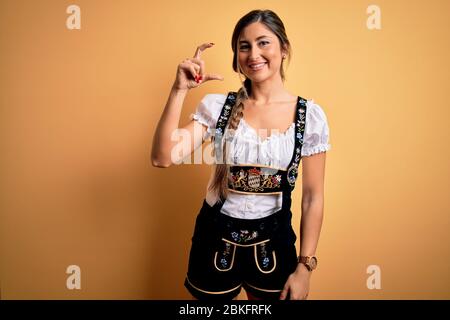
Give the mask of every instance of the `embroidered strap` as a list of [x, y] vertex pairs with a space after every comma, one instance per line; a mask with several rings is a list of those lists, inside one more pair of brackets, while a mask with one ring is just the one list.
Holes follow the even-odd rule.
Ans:
[[295, 141], [294, 152], [290, 163], [288, 167], [287, 174], [287, 181], [292, 191], [294, 189], [296, 180], [298, 175], [298, 170], [301, 158], [301, 151], [303, 144], [304, 132], [305, 128], [306, 110], [306, 104], [307, 100], [301, 97], [298, 97], [297, 106], [297, 110], [295, 124]]
[[[272, 193], [280, 193], [288, 190], [292, 191], [294, 189], [296, 180], [298, 175], [298, 170], [301, 158], [301, 152], [305, 127], [306, 111], [306, 104], [307, 100], [299, 96], [297, 99], [297, 110], [295, 120], [295, 139], [294, 152], [287, 170], [276, 169], [258, 165], [230, 166], [229, 189], [232, 191], [244, 193], [261, 193], [265, 194]], [[214, 145], [216, 153], [216, 160], [222, 159], [222, 139], [232, 111], [236, 101], [237, 92], [229, 92], [216, 125], [214, 140]]]
[[223, 151], [222, 146], [222, 142], [223, 136], [234, 106], [236, 102], [237, 92], [229, 92], [216, 124], [216, 126], [213, 138], [214, 142], [214, 146], [216, 161], [216, 163], [225, 163], [222, 153]]

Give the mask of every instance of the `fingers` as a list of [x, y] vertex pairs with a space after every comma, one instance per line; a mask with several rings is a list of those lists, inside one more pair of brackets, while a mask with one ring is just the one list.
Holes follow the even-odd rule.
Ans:
[[195, 64], [199, 69], [199, 74], [203, 76], [204, 75], [205, 67], [205, 62], [202, 60], [198, 58], [190, 58], [192, 59], [188, 59], [191, 63]]
[[288, 283], [286, 283], [280, 295], [280, 300], [286, 300], [289, 290], [289, 286]]
[[197, 47], [196, 51], [193, 58], [200, 59], [201, 54], [204, 50], [213, 46], [215, 44], [213, 43], [205, 43]]
[[182, 64], [183, 68], [189, 70], [189, 72], [192, 76], [192, 78], [196, 78], [200, 70], [200, 67], [197, 65], [193, 63], [187, 59], [188, 60], [184, 60]]
[[308, 297], [309, 292], [307, 291], [299, 290], [295, 288], [295, 286], [290, 287], [289, 280], [288, 280], [285, 285], [280, 295], [280, 300], [306, 300]]
[[189, 65], [188, 69], [197, 83], [205, 82], [211, 80], [224, 80], [223, 76], [216, 74], [205, 74], [205, 62], [201, 58], [201, 53], [208, 48], [212, 47], [215, 43], [204, 43], [197, 48], [193, 58], [187, 59], [184, 61]]
[[223, 81], [224, 79], [224, 77], [220, 75], [216, 74], [207, 74], [203, 76], [203, 81], [214, 80], [218, 80]]
[[193, 58], [188, 60], [198, 64], [200, 67], [200, 75], [203, 76], [204, 76], [204, 72], [205, 68], [204, 67], [204, 61], [201, 60], [201, 53], [208, 48], [212, 47], [215, 44], [213, 43], [205, 43], [197, 47], [197, 48]]
[[203, 82], [211, 80], [218, 80], [223, 81], [224, 77], [218, 74], [204, 74], [205, 66], [205, 65], [204, 61], [197, 59], [191, 58], [193, 59], [188, 59], [190, 66], [194, 66], [196, 74], [193, 74], [194, 80], [195, 78], [197, 83], [198, 82], [202, 81]]
[[308, 294], [303, 295], [298, 293], [291, 293], [290, 296], [290, 300], [307, 300], [308, 296]]

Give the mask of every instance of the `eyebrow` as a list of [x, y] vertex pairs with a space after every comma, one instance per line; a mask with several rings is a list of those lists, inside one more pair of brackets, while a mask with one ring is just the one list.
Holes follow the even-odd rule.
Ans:
[[[265, 35], [261, 36], [259, 36], [259, 37], [255, 39], [258, 40], [262, 38], [271, 38], [269, 36]], [[244, 42], [248, 43], [248, 41], [246, 40], [240, 40], [239, 43], [243, 43]]]

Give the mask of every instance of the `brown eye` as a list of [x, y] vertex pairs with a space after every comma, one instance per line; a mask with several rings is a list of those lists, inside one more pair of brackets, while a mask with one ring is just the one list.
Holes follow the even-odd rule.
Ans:
[[[260, 42], [259, 43], [259, 44], [264, 46], [270, 44], [270, 42], [266, 41], [262, 41]], [[242, 46], [238, 49], [243, 50], [248, 49], [249, 47], [248, 45], [244, 45]]]

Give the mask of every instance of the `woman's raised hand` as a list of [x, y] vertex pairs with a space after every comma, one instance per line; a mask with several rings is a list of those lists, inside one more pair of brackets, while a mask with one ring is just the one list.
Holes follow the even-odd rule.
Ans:
[[196, 51], [193, 58], [189, 58], [184, 60], [178, 65], [176, 78], [173, 87], [179, 90], [186, 90], [198, 87], [201, 84], [207, 81], [212, 80], [221, 80], [225, 79], [220, 75], [216, 74], [205, 74], [205, 62], [201, 58], [201, 54], [204, 50], [213, 46], [213, 43], [206, 43], [197, 47]]

